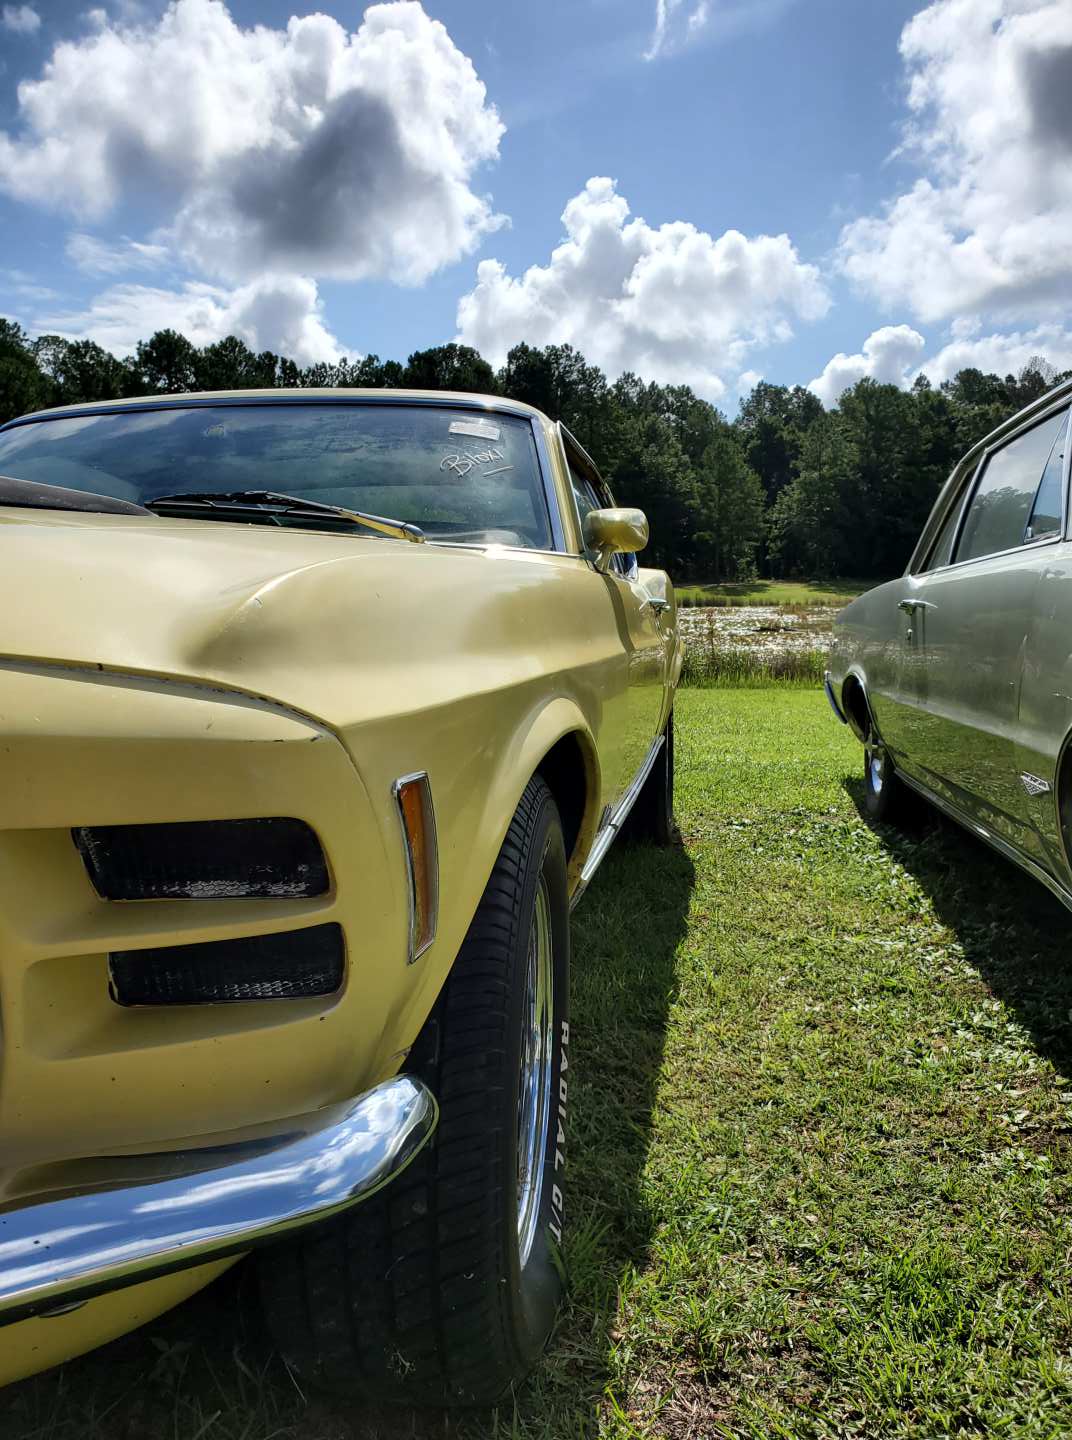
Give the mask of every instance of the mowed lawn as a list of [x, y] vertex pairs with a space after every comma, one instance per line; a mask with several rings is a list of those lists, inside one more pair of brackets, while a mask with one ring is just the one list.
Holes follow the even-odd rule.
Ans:
[[709, 585], [688, 585], [675, 587], [679, 605], [719, 607], [770, 605], [801, 607], [828, 605], [840, 608], [879, 582], [865, 579], [857, 580], [852, 579], [807, 581], [758, 579], [751, 581], [727, 582]]
[[359, 1437], [758, 1437], [1065, 1437], [1072, 1433], [1072, 946], [1072, 918], [1041, 889], [952, 827], [934, 822], [907, 833], [871, 830], [858, 816], [860, 750], [812, 689], [685, 690], [678, 703], [678, 808], [685, 846], [666, 852], [621, 849], [610, 858], [575, 917], [570, 1234], [571, 1297], [544, 1367], [510, 1405], [445, 1426], [436, 1416], [340, 1410], [300, 1390], [260, 1334], [250, 1282], [239, 1273], [137, 1336], [0, 1395], [3, 1440], [355, 1440]]

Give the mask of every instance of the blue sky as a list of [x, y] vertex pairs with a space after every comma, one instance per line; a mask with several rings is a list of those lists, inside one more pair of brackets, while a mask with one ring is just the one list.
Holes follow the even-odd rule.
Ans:
[[907, 384], [921, 366], [938, 380], [966, 363], [1015, 370], [1033, 353], [1072, 365], [1068, 223], [1072, 218], [1072, 122], [1059, 97], [1072, 87], [1072, 2], [1058, 0], [552, 0], [537, 7], [446, 0], [320, 10], [263, 0], [72, 4], [0, 5], [0, 221], [6, 241], [0, 275], [0, 309], [30, 330], [92, 336], [120, 353], [158, 325], [174, 324], [202, 343], [228, 331], [306, 360], [370, 351], [392, 358], [460, 335], [497, 361], [516, 340], [571, 342], [609, 371], [690, 383], [731, 412], [755, 378], [814, 385], [828, 402], [862, 373]]

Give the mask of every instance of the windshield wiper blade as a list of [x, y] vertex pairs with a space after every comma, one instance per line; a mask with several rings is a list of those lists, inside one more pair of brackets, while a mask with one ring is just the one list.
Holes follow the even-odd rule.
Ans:
[[266, 490], [242, 490], [229, 492], [177, 492], [157, 496], [145, 502], [147, 510], [216, 509], [231, 511], [245, 509], [281, 515], [305, 516], [330, 515], [392, 537], [418, 543], [426, 542], [425, 533], [416, 525], [340, 506]]
[[151, 513], [144, 506], [101, 493], [53, 485], [0, 474], [0, 505], [18, 507], [54, 509], [98, 513], [146, 515]]

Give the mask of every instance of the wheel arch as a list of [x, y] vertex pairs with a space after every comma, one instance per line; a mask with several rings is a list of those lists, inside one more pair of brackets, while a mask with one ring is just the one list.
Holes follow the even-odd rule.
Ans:
[[1054, 779], [1053, 794], [1057, 839], [1067, 876], [1072, 877], [1072, 729], [1065, 736], [1058, 753]]
[[841, 693], [842, 708], [851, 730], [858, 740], [864, 741], [874, 721], [863, 678], [857, 670], [850, 670], [842, 684]]

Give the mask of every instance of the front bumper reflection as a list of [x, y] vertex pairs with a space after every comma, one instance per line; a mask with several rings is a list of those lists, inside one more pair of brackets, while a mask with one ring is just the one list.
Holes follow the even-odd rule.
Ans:
[[401, 1075], [340, 1106], [282, 1122], [255, 1137], [221, 1138], [208, 1148], [70, 1162], [63, 1167], [62, 1186], [0, 1205], [0, 1324], [68, 1307], [92, 1296], [272, 1242], [301, 1227], [324, 1220], [361, 1201], [403, 1169], [433, 1133], [438, 1114], [435, 1099], [421, 1082]]
[[843, 724], [848, 724], [848, 720], [837, 701], [834, 690], [830, 670], [824, 672], [824, 690], [830, 706], [838, 720]]

